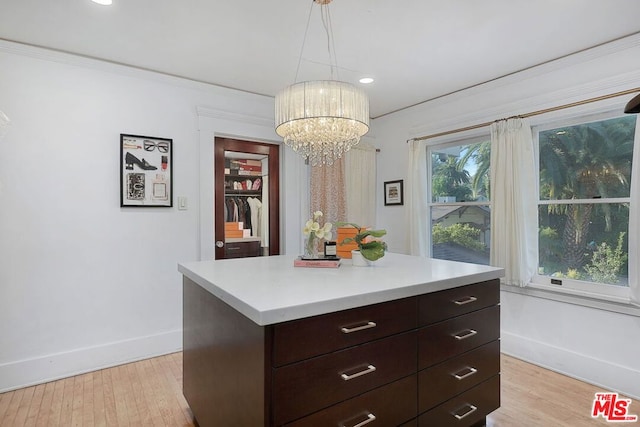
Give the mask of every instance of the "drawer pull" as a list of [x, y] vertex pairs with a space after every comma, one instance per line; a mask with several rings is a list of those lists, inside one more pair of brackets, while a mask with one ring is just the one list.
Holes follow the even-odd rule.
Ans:
[[477, 300], [477, 298], [472, 296], [469, 296], [462, 300], [454, 300], [453, 302], [457, 305], [464, 305], [470, 303], [471, 303]]
[[366, 324], [349, 328], [350, 327], [342, 327], [341, 330], [343, 333], [347, 334], [359, 331], [368, 329], [373, 328], [377, 326], [378, 325], [374, 322], [369, 321]]
[[475, 412], [477, 409], [477, 407], [473, 405], [469, 404], [467, 404], [467, 406], [463, 409], [468, 409], [461, 416], [458, 412], [453, 414], [454, 416], [457, 420], [461, 420]]
[[341, 376], [344, 381], [348, 381], [350, 380], [376, 371], [376, 367], [373, 365], [368, 365], [366, 369], [364, 370], [350, 375], [342, 372]]
[[477, 369], [476, 369], [472, 367], [468, 367], [464, 369], [469, 371], [465, 373], [461, 375], [460, 376], [460, 372], [453, 374], [452, 375], [458, 380], [462, 380], [468, 377], [477, 373]]
[[[376, 420], [376, 416], [374, 414], [370, 413], [368, 414], [367, 415], [367, 419], [364, 420], [350, 427], [361, 427], [364, 426], [369, 423]], [[349, 427], [347, 424], [343, 423], [339, 425], [341, 426], [339, 427]]]
[[463, 340], [471, 337], [479, 333], [475, 330], [471, 329], [466, 330], [458, 333], [453, 336], [457, 340]]

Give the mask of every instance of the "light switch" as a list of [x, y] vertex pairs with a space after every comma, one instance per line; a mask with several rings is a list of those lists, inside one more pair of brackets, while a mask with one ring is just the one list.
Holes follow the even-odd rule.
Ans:
[[181, 196], [179, 197], [178, 198], [178, 210], [187, 210], [188, 206], [188, 204], [187, 197]]

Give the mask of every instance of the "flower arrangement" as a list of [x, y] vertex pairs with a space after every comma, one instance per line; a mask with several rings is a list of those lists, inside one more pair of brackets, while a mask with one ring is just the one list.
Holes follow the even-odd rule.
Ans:
[[386, 234], [386, 230], [370, 230], [353, 223], [338, 223], [337, 226], [350, 226], [356, 228], [357, 232], [355, 236], [346, 238], [340, 243], [344, 244], [352, 242], [356, 243], [360, 252], [364, 258], [370, 261], [375, 261], [383, 257], [387, 248], [386, 243], [379, 239]]
[[322, 239], [331, 240], [332, 236], [332, 229], [333, 225], [329, 222], [327, 222], [321, 226], [320, 221], [323, 216], [322, 211], [315, 211], [312, 218], [307, 221], [303, 229], [303, 233], [306, 238], [305, 243], [305, 257], [316, 258], [318, 257], [318, 244]]

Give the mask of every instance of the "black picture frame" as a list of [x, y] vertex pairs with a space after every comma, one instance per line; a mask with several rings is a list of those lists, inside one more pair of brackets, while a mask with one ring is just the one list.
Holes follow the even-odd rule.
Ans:
[[173, 207], [173, 176], [172, 139], [126, 134], [120, 134], [120, 207]]
[[384, 182], [384, 206], [397, 205], [403, 205], [403, 180], [396, 180], [392, 181], [388, 181]]

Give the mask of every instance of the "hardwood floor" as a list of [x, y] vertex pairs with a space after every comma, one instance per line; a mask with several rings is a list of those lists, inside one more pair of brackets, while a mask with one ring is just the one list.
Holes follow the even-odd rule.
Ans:
[[[48, 383], [0, 394], [0, 427], [42, 426], [182, 426], [194, 426], [191, 412], [182, 394], [182, 352], [102, 370]], [[570, 427], [612, 425], [601, 418], [593, 420], [590, 415], [595, 392], [605, 391], [586, 383], [578, 381], [502, 354], [501, 368], [502, 382], [502, 407], [487, 418], [487, 427]], [[631, 414], [640, 414], [640, 402], [633, 402], [629, 408]]]
[[83, 426], [193, 426], [191, 412], [182, 394], [182, 352], [93, 372], [48, 383], [0, 394], [0, 427], [24, 426]]

